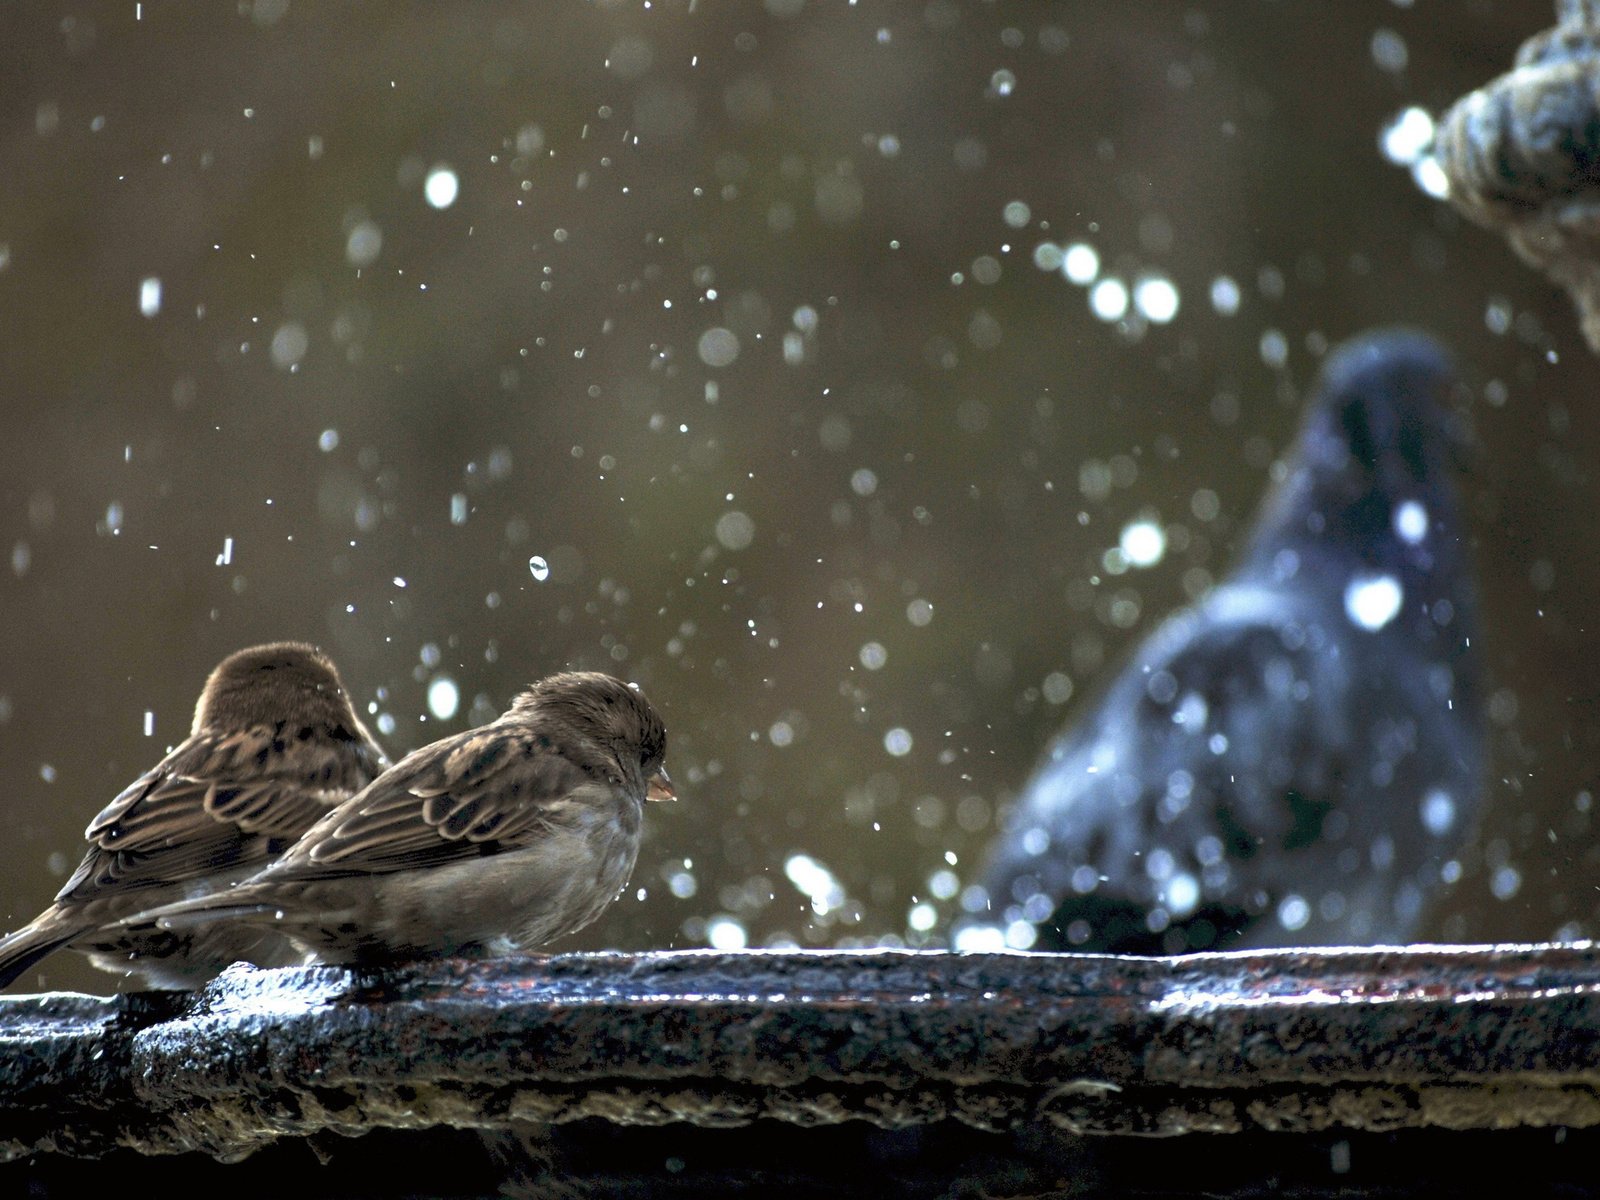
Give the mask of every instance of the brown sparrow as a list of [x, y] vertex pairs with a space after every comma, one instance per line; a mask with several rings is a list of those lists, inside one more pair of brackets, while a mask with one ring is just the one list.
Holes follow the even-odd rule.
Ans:
[[141, 914], [130, 922], [183, 932], [199, 923], [221, 921], [277, 931], [301, 943], [324, 962], [367, 962], [450, 954], [485, 955], [535, 947], [587, 926], [619, 895], [636, 863], [644, 801], [676, 798], [663, 766], [667, 737], [661, 717], [640, 692], [613, 677], [595, 673], [565, 673], [546, 678], [518, 696], [510, 709], [492, 723], [417, 749], [318, 821], [276, 860], [231, 889]]
[[382, 752], [355, 713], [333, 662], [309, 644], [285, 642], [249, 648], [230, 655], [211, 673], [200, 696], [189, 736], [99, 813], [84, 831], [90, 849], [51, 905], [32, 922], [0, 940], [0, 987], [10, 983], [35, 963], [63, 946], [83, 952], [102, 970], [140, 973], [156, 988], [194, 988], [239, 958], [271, 966], [303, 961], [305, 954], [281, 936], [242, 927], [134, 931], [118, 926], [121, 919], [158, 905], [214, 891], [252, 873], [285, 849], [335, 805], [371, 781], [387, 763]]

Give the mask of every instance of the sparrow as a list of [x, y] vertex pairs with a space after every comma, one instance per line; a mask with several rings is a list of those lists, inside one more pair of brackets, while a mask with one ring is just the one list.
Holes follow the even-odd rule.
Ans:
[[637, 689], [602, 673], [562, 673], [528, 687], [495, 721], [417, 749], [321, 818], [279, 857], [233, 888], [140, 914], [129, 923], [183, 931], [199, 923], [222, 922], [280, 932], [329, 964], [399, 961], [442, 955], [480, 956], [533, 948], [587, 926], [621, 893], [637, 860], [644, 801], [676, 798], [664, 766], [666, 731], [659, 713]]
[[1472, 830], [1484, 789], [1485, 743], [1473, 581], [1450, 471], [1462, 442], [1446, 403], [1456, 380], [1448, 355], [1433, 339], [1415, 332], [1391, 329], [1357, 337], [1327, 356], [1279, 485], [1266, 501], [1235, 569], [1193, 606], [1169, 618], [1147, 638], [1086, 714], [1056, 740], [1025, 787], [983, 873], [991, 930], [980, 937], [958, 930], [957, 945], [996, 944], [995, 923], [1012, 945], [1139, 954], [1174, 953], [1220, 947], [1396, 943], [1410, 940], [1451, 856]]
[[310, 644], [283, 641], [244, 649], [225, 658], [211, 673], [198, 700], [189, 736], [107, 805], [84, 831], [89, 849], [52, 904], [25, 926], [0, 940], [0, 986], [6, 986], [41, 959], [63, 947], [83, 952], [102, 970], [140, 975], [154, 988], [190, 990], [241, 958], [269, 966], [301, 961], [303, 953], [278, 935], [251, 929], [131, 932], [119, 926], [122, 919], [156, 905], [210, 892], [251, 873], [282, 851], [331, 808], [375, 778], [388, 760], [354, 711], [334, 663]]

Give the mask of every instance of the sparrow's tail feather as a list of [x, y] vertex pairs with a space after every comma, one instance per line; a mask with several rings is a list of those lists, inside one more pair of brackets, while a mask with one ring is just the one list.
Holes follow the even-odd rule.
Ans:
[[0, 939], [0, 987], [8, 986], [32, 966], [92, 928], [92, 925], [69, 924], [58, 921], [37, 920]]
[[278, 915], [274, 905], [224, 893], [218, 893], [165, 905], [138, 913], [119, 922], [119, 928], [129, 932], [142, 933], [154, 930], [186, 930], [216, 922], [239, 921], [257, 925], [275, 922]]

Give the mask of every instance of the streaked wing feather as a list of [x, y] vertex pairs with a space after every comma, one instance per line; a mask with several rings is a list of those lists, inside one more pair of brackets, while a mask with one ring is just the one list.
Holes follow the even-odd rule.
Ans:
[[299, 836], [346, 794], [308, 783], [305, 772], [288, 775], [260, 774], [272, 759], [275, 731], [262, 726], [225, 735], [198, 735], [183, 744], [117, 796], [90, 823], [85, 832], [91, 849], [56, 898], [80, 897], [100, 887], [179, 882], [220, 870], [263, 863], [280, 845]]
[[273, 874], [282, 877], [310, 878], [435, 866], [483, 854], [497, 843], [517, 843], [539, 828], [561, 801], [590, 777], [531, 730], [513, 726], [493, 726], [470, 732], [419, 754], [414, 762], [403, 761], [353, 801], [353, 808], [310, 845], [289, 856]]

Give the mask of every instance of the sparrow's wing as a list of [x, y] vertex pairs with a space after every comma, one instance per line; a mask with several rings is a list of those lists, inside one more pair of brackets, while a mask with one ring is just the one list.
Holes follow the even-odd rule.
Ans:
[[610, 786], [582, 768], [537, 730], [521, 724], [498, 723], [444, 741], [410, 755], [323, 821], [270, 870], [271, 878], [308, 879], [433, 867], [496, 852], [503, 846], [521, 844], [547, 823], [557, 819], [584, 786]]
[[[285, 741], [277, 729], [260, 726], [225, 734], [203, 732], [192, 736], [115, 798], [91, 821], [84, 834], [91, 848], [56, 899], [85, 900], [104, 888], [178, 882], [206, 874], [264, 863], [350, 794], [351, 749], [310, 739]], [[376, 764], [365, 764], [366, 779]]]

